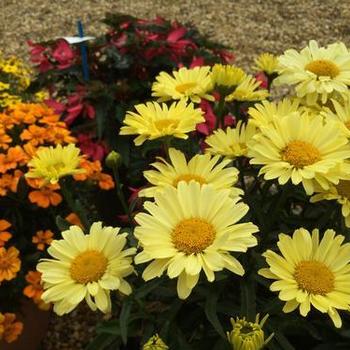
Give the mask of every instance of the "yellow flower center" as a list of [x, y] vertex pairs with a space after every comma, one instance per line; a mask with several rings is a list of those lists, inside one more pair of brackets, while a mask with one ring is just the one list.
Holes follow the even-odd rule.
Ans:
[[197, 83], [195, 82], [190, 82], [186, 83], [180, 84], [175, 87], [175, 90], [180, 93], [184, 93], [196, 87], [197, 85]]
[[301, 168], [305, 166], [313, 164], [320, 160], [321, 160], [321, 155], [318, 149], [310, 143], [308, 142], [295, 140], [290, 142], [282, 151], [282, 160], [287, 162], [293, 165], [297, 168]]
[[178, 176], [175, 180], [174, 178], [173, 184], [176, 188], [177, 184], [181, 181], [184, 181], [188, 183], [192, 180], [193, 180], [201, 184], [202, 185], [207, 183], [205, 179], [201, 176], [194, 174], [185, 174]]
[[205, 220], [198, 218], [192, 218], [190, 219], [185, 219], [178, 223], [174, 229], [171, 235], [172, 241], [175, 246], [178, 250], [187, 254], [198, 253], [202, 252], [205, 249], [212, 244], [215, 238], [215, 230], [212, 224], [211, 224]]
[[175, 128], [178, 126], [179, 120], [168, 118], [170, 119], [161, 119], [154, 122], [154, 123], [156, 127], [159, 131], [163, 131], [164, 129], [168, 129], [169, 127], [174, 128]]
[[338, 184], [338, 185], [335, 186], [337, 191], [339, 195], [348, 199], [350, 199], [350, 181], [342, 180], [340, 180]]
[[294, 276], [300, 288], [312, 294], [317, 294], [324, 295], [334, 290], [334, 275], [332, 272], [324, 263], [316, 261], [301, 261], [296, 267], [294, 272]]
[[317, 75], [318, 77], [323, 76], [327, 76], [333, 78], [334, 78], [339, 75], [340, 71], [337, 65], [333, 62], [329, 60], [325, 59], [319, 59], [309, 62], [305, 67], [305, 69]]
[[70, 268], [70, 274], [73, 280], [79, 283], [84, 284], [97, 281], [103, 276], [106, 270], [108, 262], [107, 258], [100, 252], [94, 250], [90, 250], [82, 253], [77, 256], [72, 262]]

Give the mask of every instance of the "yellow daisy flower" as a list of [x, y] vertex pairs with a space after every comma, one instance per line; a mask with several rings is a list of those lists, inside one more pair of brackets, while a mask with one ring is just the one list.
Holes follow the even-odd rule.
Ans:
[[176, 187], [181, 180], [187, 182], [194, 181], [198, 182], [200, 185], [205, 184], [211, 184], [216, 190], [226, 189], [230, 189], [232, 196], [242, 195], [243, 191], [232, 186], [237, 182], [239, 170], [234, 167], [227, 167], [231, 162], [231, 160], [224, 160], [220, 161], [220, 156], [212, 156], [208, 154], [202, 155], [196, 155], [187, 163], [185, 154], [173, 148], [169, 148], [169, 152], [170, 164], [164, 158], [159, 158], [159, 161], [151, 164], [156, 170], [152, 170], [144, 171], [144, 176], [153, 186], [140, 191], [138, 196], [153, 197], [158, 191], [162, 191], [165, 187], [170, 186]]
[[337, 310], [350, 310], [350, 287], [349, 283], [350, 277], [350, 243], [342, 244], [345, 237], [337, 234], [332, 230], [326, 230], [320, 242], [318, 229], [314, 229], [311, 234], [303, 227], [294, 232], [292, 238], [288, 235], [281, 233], [277, 244], [282, 256], [273, 251], [268, 250], [263, 254], [269, 267], [259, 270], [259, 274], [267, 278], [277, 280], [270, 285], [270, 291], [279, 292], [279, 298], [286, 303], [283, 309], [284, 312], [291, 312], [298, 307], [301, 315], [305, 317], [311, 309], [311, 305], [323, 313], [328, 313], [334, 324], [337, 328], [341, 327], [342, 322]]
[[128, 111], [123, 123], [127, 126], [123, 126], [120, 131], [120, 135], [127, 135], [138, 134], [139, 136], [135, 138], [134, 143], [138, 146], [144, 143], [147, 139], [152, 140], [166, 136], [173, 136], [178, 138], [187, 139], [188, 137], [187, 133], [195, 130], [197, 124], [205, 121], [201, 108], [194, 108], [193, 103], [187, 104], [185, 100], [181, 100], [178, 102], [173, 102], [169, 108], [165, 103], [161, 104], [154, 102], [149, 102], [145, 104], [139, 104], [134, 107], [138, 113]]
[[166, 269], [169, 278], [177, 278], [177, 294], [182, 299], [186, 299], [197, 283], [202, 269], [210, 283], [215, 280], [214, 272], [226, 269], [240, 276], [244, 274], [244, 269], [237, 259], [232, 256], [229, 252], [246, 252], [248, 248], [256, 245], [257, 241], [253, 234], [259, 230], [255, 225], [249, 222], [237, 224], [237, 222], [245, 216], [249, 209], [247, 205], [239, 202], [239, 197], [231, 198], [229, 189], [218, 191], [211, 185], [201, 185], [193, 180], [189, 183], [180, 181], [177, 188], [169, 186], [160, 193], [155, 193], [155, 202], [145, 202], [144, 207], [150, 213], [138, 213], [134, 220], [140, 225], [135, 228], [135, 237], [139, 240], [139, 244], [144, 250], [135, 257], [136, 264], [152, 261], [143, 272], [143, 278], [147, 281], [162, 275]]
[[281, 119], [275, 118], [274, 122], [260, 128], [260, 132], [248, 145], [248, 156], [251, 157], [250, 164], [264, 165], [259, 173], [264, 175], [265, 180], [277, 179], [280, 184], [284, 186], [290, 179], [294, 185], [302, 184], [307, 194], [311, 195], [314, 191], [314, 187], [317, 183], [324, 189], [329, 189], [329, 182], [333, 183], [337, 183], [341, 177], [341, 173], [338, 174], [335, 170], [337, 165], [342, 164], [344, 160], [350, 157], [350, 147], [347, 139], [342, 133], [338, 126], [333, 121], [325, 122], [321, 116], [317, 116], [310, 118], [306, 115], [299, 115], [294, 113]]
[[325, 103], [328, 98], [329, 94], [335, 91], [342, 93], [346, 92], [350, 83], [350, 54], [344, 43], [335, 43], [326, 47], [318, 47], [317, 42], [312, 40], [307, 47], [299, 52], [295, 50], [287, 50], [284, 54], [279, 57], [279, 64], [278, 71], [279, 75], [274, 82], [276, 85], [283, 84], [295, 85], [295, 90], [298, 97], [306, 97], [309, 105], [315, 103], [320, 96], [322, 103]]
[[45, 292], [40, 296], [45, 303], [54, 303], [54, 310], [59, 316], [70, 312], [84, 299], [92, 310], [98, 309], [105, 313], [111, 312], [110, 290], [118, 290], [128, 296], [131, 292], [131, 286], [123, 279], [134, 271], [131, 256], [136, 253], [136, 248], [123, 249], [126, 244], [127, 233], [119, 234], [119, 228], [103, 227], [101, 222], [95, 222], [90, 229], [90, 233], [85, 235], [79, 226], [72, 226], [62, 233], [63, 239], [53, 241], [47, 252], [55, 259], [42, 259], [37, 266], [37, 270], [42, 273], [42, 279]]
[[235, 128], [227, 127], [226, 130], [220, 129], [215, 130], [213, 134], [209, 136], [205, 139], [205, 142], [209, 147], [205, 149], [205, 152], [215, 155], [219, 155], [227, 157], [233, 159], [243, 156], [247, 156], [247, 152], [248, 150], [247, 145], [256, 133], [257, 131], [255, 126], [250, 123], [246, 124], [242, 123], [242, 121], [239, 121]]
[[57, 183], [61, 177], [81, 173], [82, 173], [86, 170], [79, 168], [81, 159], [80, 153], [80, 149], [73, 144], [69, 144], [68, 146], [57, 145], [56, 147], [43, 147], [38, 150], [33, 158], [27, 163], [30, 168], [29, 172], [25, 174], [26, 177], [31, 178], [39, 178], [43, 179], [47, 182], [53, 184]]
[[244, 79], [246, 77], [246, 73], [240, 68], [233, 65], [232, 65], [215, 64], [212, 68], [212, 72], [211, 77], [213, 84], [217, 86], [231, 87], [239, 85]]
[[257, 127], [263, 126], [268, 124], [272, 122], [276, 118], [282, 118], [285, 116], [298, 111], [299, 107], [300, 101], [297, 99], [284, 98], [283, 100], [276, 102], [272, 102], [265, 100], [260, 103], [256, 103], [253, 107], [248, 108], [248, 114], [250, 118], [249, 122]]
[[310, 198], [310, 202], [315, 203], [324, 200], [336, 200], [341, 206], [342, 214], [345, 220], [346, 227], [350, 227], [350, 180], [340, 180], [337, 185], [331, 185], [329, 189], [317, 193]]
[[232, 93], [226, 96], [225, 100], [229, 102], [234, 101], [259, 101], [264, 99], [269, 96], [269, 92], [264, 89], [258, 89], [262, 82], [256, 80], [253, 76], [247, 75], [243, 81], [238, 85]]
[[259, 320], [260, 316], [259, 313], [256, 317], [255, 322], [251, 322], [247, 321], [245, 317], [241, 319], [237, 317], [235, 321], [232, 317], [230, 320], [233, 328], [231, 332], [227, 332], [228, 339], [234, 350], [260, 350], [264, 348], [267, 343], [271, 340], [274, 335], [273, 332], [265, 341], [265, 336], [264, 332], [262, 328], [264, 325], [269, 315], [266, 315], [260, 322]]
[[152, 86], [152, 96], [157, 97], [159, 102], [170, 100], [189, 99], [198, 104], [202, 98], [213, 101], [214, 97], [209, 94], [213, 87], [210, 72], [210, 67], [206, 66], [202, 67], [197, 67], [190, 69], [184, 67], [179, 69], [178, 71], [173, 71], [172, 75], [162, 71], [156, 78], [156, 82]]
[[269, 75], [273, 75], [271, 74], [276, 73], [276, 71], [278, 64], [278, 58], [272, 54], [268, 53], [262, 53], [262, 54], [258, 56], [255, 60], [255, 65], [253, 68], [257, 71], [262, 71], [268, 74]]

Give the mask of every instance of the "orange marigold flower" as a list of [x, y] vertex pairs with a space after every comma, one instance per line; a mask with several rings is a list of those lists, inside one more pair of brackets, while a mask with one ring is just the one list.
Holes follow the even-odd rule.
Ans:
[[113, 188], [114, 188], [115, 185], [113, 179], [110, 175], [104, 173], [100, 173], [98, 177], [98, 184], [101, 189], [105, 190], [109, 190]]
[[2, 113], [0, 113], [0, 125], [5, 129], [12, 129], [15, 124], [17, 124], [19, 123], [10, 116], [6, 114]]
[[8, 250], [4, 247], [0, 247], [0, 282], [4, 281], [5, 280], [11, 280], [15, 278], [21, 266], [21, 262], [18, 256], [19, 256], [19, 252], [16, 248], [12, 246]]
[[37, 148], [31, 143], [26, 143], [23, 147], [23, 148], [25, 152], [28, 156], [30, 159], [34, 157], [37, 151]]
[[32, 242], [37, 245], [37, 249], [41, 251], [43, 251], [44, 250], [46, 245], [50, 245], [53, 240], [54, 233], [50, 230], [40, 230], [38, 231], [37, 231], [35, 236], [32, 237]]
[[[41, 118], [41, 119], [37, 121], [42, 124], [53, 125], [58, 124], [60, 120], [60, 116], [56, 114], [50, 114]], [[49, 112], [54, 112], [50, 110]], [[64, 125], [66, 124], [64, 123], [63, 123]]]
[[36, 299], [40, 299], [43, 292], [43, 289], [41, 283], [41, 273], [38, 271], [30, 271], [26, 274], [25, 279], [30, 284], [26, 286], [23, 291], [23, 294], [29, 298]]
[[74, 213], [70, 213], [69, 215], [65, 217], [65, 220], [69, 222], [70, 224], [78, 226], [82, 228], [84, 228], [82, 223], [79, 217]]
[[0, 148], [7, 149], [9, 148], [8, 144], [12, 142], [12, 138], [8, 135], [4, 129], [0, 127]]
[[74, 143], [76, 143], [76, 139], [72, 136], [71, 137], [70, 132], [67, 128], [58, 126], [54, 126], [48, 129], [48, 131], [47, 136], [48, 134], [47, 140], [55, 144]]
[[0, 221], [0, 247], [4, 246], [5, 244], [12, 236], [10, 232], [6, 231], [10, 226], [11, 228], [11, 223], [6, 220], [2, 219]]
[[23, 323], [18, 321], [16, 321], [16, 315], [12, 313], [3, 313], [5, 314], [0, 313], [0, 339], [3, 339], [5, 342], [10, 343], [16, 340], [21, 333], [22, 333], [23, 327]]
[[58, 193], [54, 191], [50, 185], [45, 186], [37, 190], [36, 190], [29, 193], [28, 197], [31, 203], [36, 204], [40, 207], [44, 208], [48, 208], [50, 205], [55, 206], [59, 205], [62, 201], [62, 196]]
[[23, 150], [20, 146], [16, 146], [8, 149], [7, 153], [5, 155], [4, 153], [0, 154], [0, 173], [4, 173], [11, 169], [17, 168], [17, 164], [22, 165], [23, 163], [27, 158], [27, 157]]
[[49, 137], [48, 131], [46, 128], [40, 127], [36, 125], [30, 125], [27, 129], [23, 130], [21, 134], [20, 135], [20, 139], [23, 141], [28, 141], [35, 146], [42, 144], [46, 143], [45, 142]]

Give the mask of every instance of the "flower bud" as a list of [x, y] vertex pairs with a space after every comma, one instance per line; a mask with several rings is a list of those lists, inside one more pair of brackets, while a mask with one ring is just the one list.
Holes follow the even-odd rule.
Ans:
[[121, 156], [118, 152], [114, 151], [111, 151], [107, 156], [105, 160], [105, 162], [107, 166], [108, 167], [112, 169], [112, 168], [117, 167], [120, 165], [121, 161]]

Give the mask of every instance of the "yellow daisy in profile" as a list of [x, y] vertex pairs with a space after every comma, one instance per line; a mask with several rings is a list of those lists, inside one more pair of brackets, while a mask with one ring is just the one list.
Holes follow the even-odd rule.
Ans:
[[350, 138], [350, 99], [345, 100], [342, 104], [336, 100], [332, 98], [332, 109], [328, 108], [323, 110], [322, 115], [326, 118], [328, 118], [338, 122], [340, 127], [348, 138]]
[[238, 85], [232, 93], [226, 96], [225, 100], [229, 102], [234, 101], [259, 101], [264, 99], [269, 96], [269, 92], [265, 89], [259, 89], [261, 82], [257, 80], [251, 75], [247, 75], [243, 81]]
[[44, 302], [54, 304], [54, 310], [59, 316], [70, 312], [84, 299], [92, 310], [98, 309], [105, 313], [109, 313], [111, 309], [110, 291], [117, 290], [128, 296], [131, 292], [131, 288], [124, 278], [134, 272], [131, 255], [136, 253], [136, 248], [130, 248], [123, 250], [126, 244], [127, 233], [119, 234], [119, 228], [103, 227], [101, 222], [96, 222], [91, 226], [89, 234], [85, 235], [79, 226], [72, 226], [62, 233], [63, 239], [53, 241], [47, 252], [55, 259], [42, 259], [37, 266], [37, 270], [42, 273], [44, 292], [41, 297]]
[[235, 128], [228, 127], [226, 130], [220, 129], [215, 130], [213, 134], [209, 136], [205, 139], [205, 142], [209, 147], [205, 149], [205, 152], [211, 154], [224, 156], [228, 158], [233, 159], [243, 156], [247, 156], [247, 152], [248, 150], [247, 145], [256, 133], [257, 131], [256, 127], [250, 123], [246, 124], [242, 123], [242, 121], [239, 121]]
[[139, 104], [134, 107], [138, 113], [128, 111], [124, 121], [125, 126], [122, 127], [120, 131], [120, 135], [129, 135], [138, 134], [139, 136], [135, 138], [134, 142], [137, 147], [142, 144], [147, 140], [152, 140], [166, 136], [171, 136], [184, 139], [188, 138], [187, 133], [195, 130], [197, 124], [205, 121], [201, 108], [194, 108], [193, 103], [187, 104], [185, 100], [181, 100], [178, 102], [173, 102], [169, 108], [165, 103], [161, 104], [154, 102], [148, 102], [145, 104]]
[[214, 97], [209, 94], [213, 87], [210, 72], [210, 67], [207, 66], [197, 67], [190, 69], [184, 67], [179, 69], [178, 71], [173, 71], [172, 75], [162, 71], [156, 78], [156, 82], [152, 86], [152, 96], [157, 97], [159, 102], [170, 100], [189, 99], [196, 103], [200, 102], [202, 98], [213, 101]]
[[275, 73], [278, 65], [278, 58], [272, 54], [268, 53], [262, 53], [262, 54], [258, 56], [255, 60], [255, 65], [253, 68], [257, 71], [262, 71], [266, 73], [267, 75], [271, 75]]
[[298, 97], [306, 97], [308, 104], [314, 104], [320, 96], [322, 103], [325, 103], [328, 98], [329, 94], [335, 91], [342, 93], [346, 92], [350, 83], [350, 54], [344, 43], [335, 43], [326, 47], [319, 47], [316, 41], [312, 40], [307, 47], [298, 52], [294, 49], [285, 51], [279, 58], [279, 64], [278, 71], [279, 75], [274, 82], [276, 85], [283, 84], [295, 85], [295, 90]]
[[57, 183], [61, 177], [77, 174], [85, 172], [85, 170], [80, 167], [80, 162], [82, 158], [80, 155], [80, 149], [73, 144], [70, 144], [66, 146], [58, 145], [55, 147], [40, 147], [33, 158], [28, 163], [29, 171], [24, 175], [29, 178], [40, 178], [45, 180], [45, 182], [53, 184]]
[[214, 85], [219, 86], [227, 87], [231, 87], [239, 85], [245, 78], [246, 77], [246, 73], [240, 68], [233, 65], [232, 65], [215, 64], [212, 68], [212, 72], [211, 77], [212, 80]]
[[293, 113], [281, 119], [275, 118], [274, 122], [260, 128], [260, 132], [248, 145], [248, 156], [251, 157], [250, 164], [263, 165], [260, 171], [266, 180], [277, 179], [280, 184], [284, 186], [290, 179], [294, 185], [302, 184], [307, 194], [313, 194], [316, 183], [324, 189], [329, 189], [329, 182], [334, 183], [338, 182], [342, 174], [335, 171], [337, 165], [344, 163], [344, 160], [350, 157], [350, 147], [347, 139], [335, 122], [325, 122], [321, 116], [317, 116], [310, 118], [306, 115], [301, 115]]
[[259, 127], [270, 123], [276, 118], [282, 118], [285, 116], [298, 111], [299, 107], [300, 101], [297, 99], [284, 98], [283, 100], [276, 102], [272, 102], [265, 100], [260, 103], [256, 103], [253, 107], [248, 108], [248, 114], [250, 118], [249, 121], [252, 125]]
[[202, 155], [196, 155], [187, 163], [185, 154], [173, 148], [169, 148], [169, 152], [170, 164], [164, 158], [159, 158], [159, 161], [151, 164], [156, 170], [150, 170], [144, 171], [144, 176], [153, 186], [140, 191], [138, 196], [153, 197], [158, 191], [162, 191], [165, 187], [170, 186], [177, 187], [177, 184], [181, 181], [189, 182], [194, 180], [200, 184], [211, 184], [216, 190], [226, 189], [230, 189], [231, 195], [235, 196], [243, 194], [242, 190], [233, 187], [237, 181], [239, 171], [234, 167], [228, 167], [232, 160], [224, 160], [220, 161], [220, 156], [212, 156], [208, 154]]
[[263, 255], [269, 267], [259, 270], [259, 274], [267, 278], [277, 280], [270, 285], [270, 291], [279, 292], [279, 298], [286, 303], [283, 309], [284, 312], [291, 312], [298, 307], [301, 315], [306, 317], [312, 306], [323, 313], [328, 313], [334, 324], [337, 328], [341, 327], [342, 322], [337, 310], [350, 310], [350, 243], [342, 244], [345, 237], [337, 234], [332, 230], [326, 230], [320, 242], [318, 229], [314, 229], [311, 234], [303, 227], [294, 232], [292, 237], [283, 233], [279, 235], [278, 247], [282, 255], [268, 249]]
[[260, 322], [259, 320], [260, 316], [259, 313], [256, 317], [255, 322], [251, 322], [247, 321], [245, 317], [241, 319], [237, 317], [235, 321], [232, 317], [230, 320], [233, 328], [231, 332], [227, 332], [227, 337], [234, 350], [260, 350], [264, 348], [267, 343], [271, 340], [275, 333], [272, 333], [266, 340], [263, 329], [262, 329], [269, 315], [266, 315]]
[[147, 281], [160, 276], [166, 271], [170, 278], [177, 278], [177, 294], [182, 299], [187, 298], [197, 283], [202, 269], [210, 283], [215, 280], [214, 272], [226, 269], [240, 276], [244, 274], [244, 269], [237, 259], [230, 254], [230, 252], [246, 252], [248, 248], [257, 245], [257, 239], [252, 235], [259, 230], [253, 223], [236, 223], [245, 216], [249, 209], [247, 205], [239, 202], [239, 197], [231, 198], [229, 189], [217, 191], [212, 185], [201, 185], [193, 180], [189, 183], [180, 181], [177, 188], [168, 186], [160, 193], [155, 193], [155, 202], [146, 202], [143, 207], [149, 212], [136, 214], [135, 221], [140, 225], [135, 228], [135, 236], [143, 250], [135, 258], [136, 265], [152, 261], [143, 272], [143, 278]]
[[342, 214], [345, 220], [346, 227], [350, 227], [350, 180], [340, 180], [337, 185], [331, 185], [329, 189], [317, 193], [310, 198], [310, 202], [315, 203], [324, 200], [336, 200], [341, 206]]

